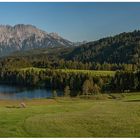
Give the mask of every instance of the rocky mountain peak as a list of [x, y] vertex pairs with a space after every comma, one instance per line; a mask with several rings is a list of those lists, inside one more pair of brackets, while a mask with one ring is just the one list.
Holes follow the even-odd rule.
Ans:
[[61, 38], [58, 34], [58, 33], [53, 32], [48, 34], [54, 38], [59, 39]]
[[36, 48], [54, 47], [66, 46], [67, 47], [71, 46], [72, 44], [71, 42], [61, 37], [56, 33], [47, 33], [47, 32], [40, 29], [32, 25], [31, 25], [18, 24], [14, 26], [6, 25], [0, 25], [0, 55], [11, 52], [17, 50], [25, 50]]

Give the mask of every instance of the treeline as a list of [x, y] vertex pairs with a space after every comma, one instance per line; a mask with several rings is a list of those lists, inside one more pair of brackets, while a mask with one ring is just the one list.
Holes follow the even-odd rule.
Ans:
[[[92, 76], [87, 74], [79, 73], [68, 73], [60, 71], [47, 70], [43, 71], [36, 71], [32, 69], [33, 70], [19, 71], [15, 71], [17, 70], [10, 71], [4, 70], [0, 71], [0, 84], [6, 84], [18, 86], [33, 87], [37, 87], [55, 90], [59, 90], [64, 91], [65, 87], [67, 87], [68, 86], [71, 91], [71, 96], [77, 95], [78, 94], [82, 94], [83, 92], [87, 94], [88, 93], [98, 93], [102, 91], [102, 86], [109, 81], [111, 77], [107, 76], [108, 77], [102, 77]], [[96, 87], [96, 91], [95, 89]]]
[[81, 95], [89, 95], [107, 92], [124, 92], [139, 91], [140, 89], [140, 72], [117, 72], [114, 77], [106, 76], [107, 77], [97, 76], [92, 76], [87, 74], [81, 73], [68, 73], [60, 71], [46, 70], [38, 71], [31, 69], [33, 70], [19, 71], [15, 70], [11, 71], [3, 70], [0, 71], [0, 84], [6, 84], [18, 86], [33, 87], [37, 87], [55, 90], [67, 91], [70, 92], [71, 97], [72, 96]]
[[120, 70], [125, 70], [134, 71], [138, 69], [137, 65], [133, 64], [118, 64], [102, 63], [103, 64], [93, 62], [91, 63], [92, 62], [86, 63], [88, 62], [84, 63], [76, 61], [66, 61], [62, 60], [50, 62], [45, 61], [41, 60], [43, 61], [34, 61], [32, 64], [33, 67], [46, 68], [61, 69], [75, 69], [90, 70], [113, 70], [111, 71]]
[[115, 64], [106, 63], [106, 62], [101, 64], [99, 63], [92, 62], [86, 63], [88, 62], [84, 63], [76, 61], [71, 61], [73, 60], [66, 61], [62, 59], [52, 60], [53, 59], [49, 60], [46, 55], [46, 57], [26, 57], [11, 57], [5, 58], [0, 60], [0, 68], [7, 69], [15, 69], [29, 67], [45, 68], [56, 69], [74, 69], [91, 70], [110, 70], [114, 71], [118, 70], [122, 70], [127, 71], [125, 70], [131, 71], [135, 71], [139, 69], [139, 67], [135, 64], [130, 64], [118, 63], [120, 64], [113, 63]]
[[113, 77], [111, 81], [108, 89], [109, 91], [122, 92], [127, 92], [136, 91], [140, 91], [140, 71], [135, 72], [123, 71], [121, 72], [117, 72], [114, 77]]

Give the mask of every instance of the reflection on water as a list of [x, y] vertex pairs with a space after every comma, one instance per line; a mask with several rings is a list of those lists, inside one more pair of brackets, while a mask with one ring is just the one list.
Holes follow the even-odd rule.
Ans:
[[[38, 98], [47, 98], [52, 97], [52, 92], [51, 90], [41, 89], [32, 89], [22, 88], [10, 86], [0, 85], [0, 99], [14, 99], [12, 100], [17, 99], [25, 99], [29, 98], [27, 99]], [[63, 94], [62, 92], [58, 91], [57, 90], [57, 95], [60, 96]]]

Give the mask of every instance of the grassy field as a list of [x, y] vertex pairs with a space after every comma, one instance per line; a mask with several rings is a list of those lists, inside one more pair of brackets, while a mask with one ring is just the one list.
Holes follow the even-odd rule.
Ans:
[[[57, 71], [69, 73], [79, 73], [88, 74], [94, 76], [114, 76], [115, 72], [116, 71], [108, 71], [94, 70], [84, 70], [70, 69], [54, 69], [52, 70]], [[45, 68], [41, 68], [29, 67], [30, 68], [25, 68], [19, 69], [24, 71], [28, 70], [32, 70], [32, 69], [38, 72], [41, 70], [47, 70]]]
[[[27, 107], [25, 108], [18, 108], [21, 101], [14, 101], [0, 100], [0, 137], [140, 137], [140, 93], [135, 93], [128, 95], [127, 94], [123, 95], [123, 98], [118, 99], [110, 99], [102, 98], [98, 100], [89, 99], [73, 98], [67, 98], [47, 99], [43, 99], [25, 100]], [[108, 97], [107, 95], [102, 97]]]

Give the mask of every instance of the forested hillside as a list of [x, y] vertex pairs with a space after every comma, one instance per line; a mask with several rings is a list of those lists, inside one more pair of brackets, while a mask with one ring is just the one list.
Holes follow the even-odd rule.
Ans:
[[109, 37], [98, 40], [99, 41], [90, 42], [74, 49], [66, 58], [69, 60], [75, 60], [85, 62], [97, 62], [102, 63], [106, 62], [111, 63], [126, 63], [139, 64], [140, 62], [140, 31], [133, 31], [135, 32], [123, 33], [122, 33], [113, 37]]

